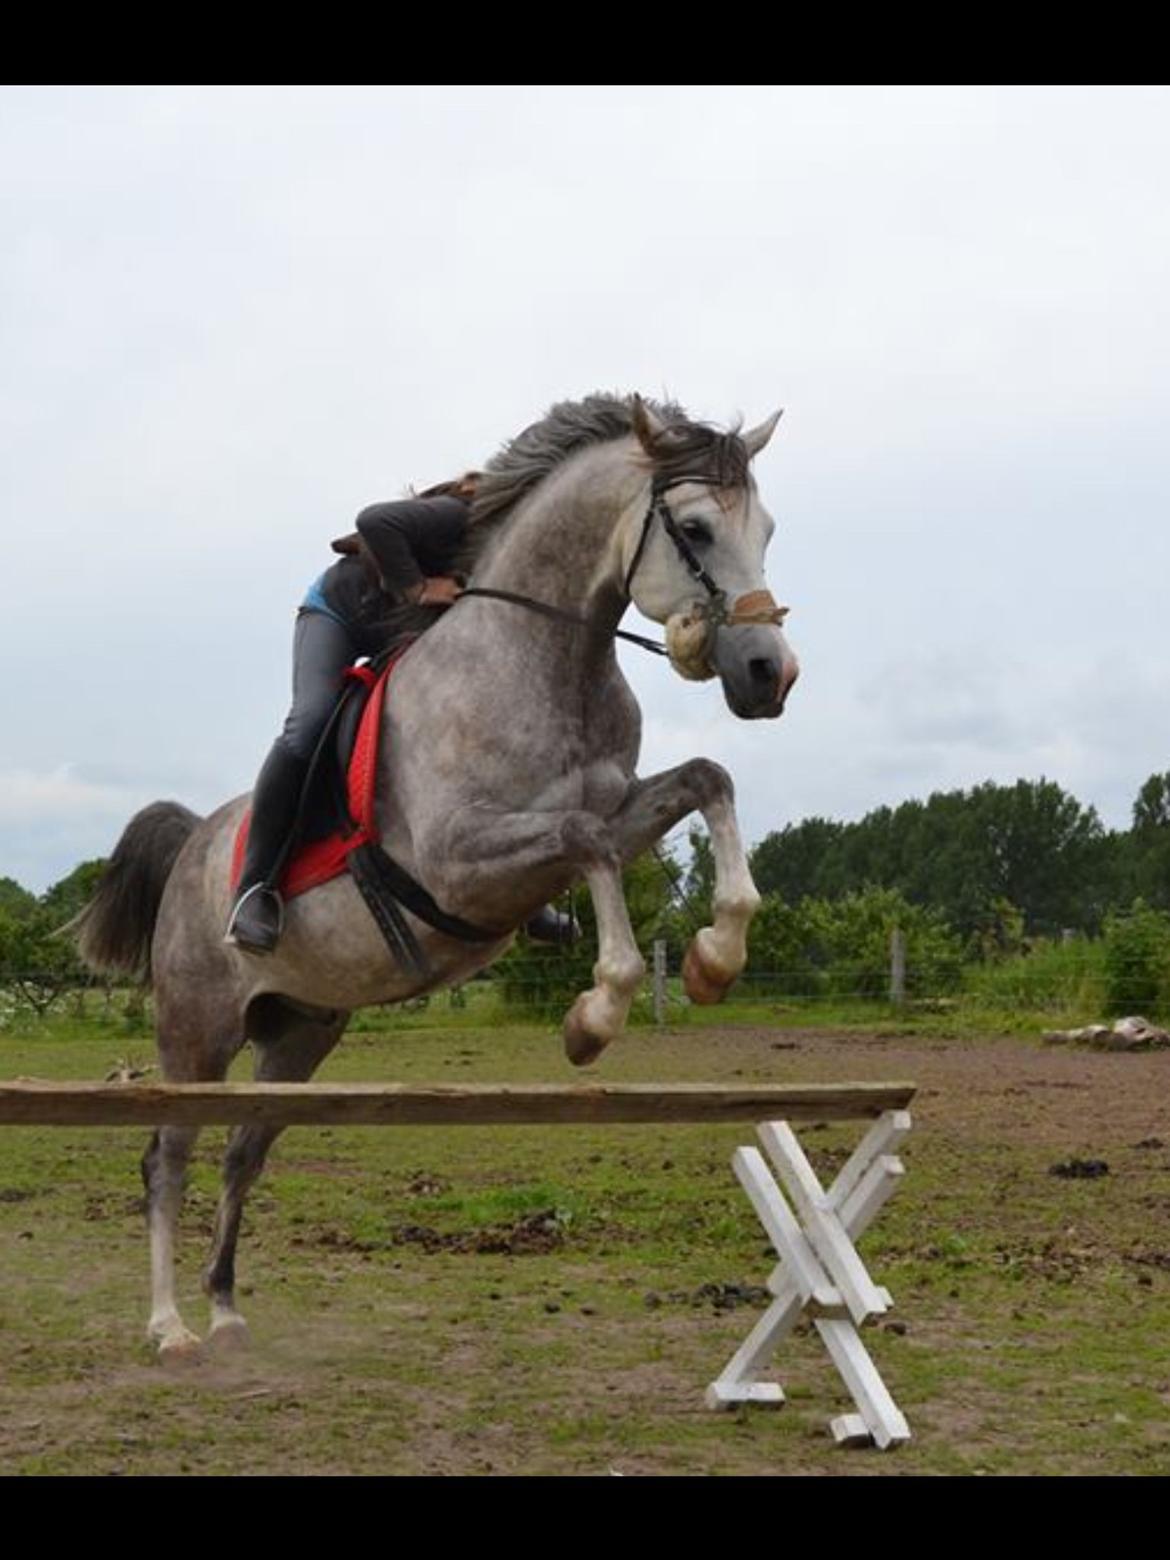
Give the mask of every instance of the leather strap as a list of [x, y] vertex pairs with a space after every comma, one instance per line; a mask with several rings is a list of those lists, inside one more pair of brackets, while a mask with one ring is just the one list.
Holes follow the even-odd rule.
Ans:
[[729, 626], [737, 626], [755, 624], [771, 624], [779, 626], [783, 623], [790, 609], [777, 604], [769, 591], [765, 589], [744, 594], [736, 599], [723, 621]]

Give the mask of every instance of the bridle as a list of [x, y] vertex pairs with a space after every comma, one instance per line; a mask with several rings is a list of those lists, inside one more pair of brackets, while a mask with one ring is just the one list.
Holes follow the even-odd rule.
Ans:
[[640, 537], [624, 580], [624, 591], [627, 599], [632, 599], [632, 582], [645, 550], [654, 519], [659, 518], [683, 564], [707, 593], [707, 601], [701, 604], [700, 614], [710, 624], [712, 632], [718, 627], [769, 623], [780, 626], [790, 609], [777, 605], [767, 590], [750, 592], [736, 599], [729, 608], [726, 595], [700, 561], [672, 513], [663, 495], [672, 488], [687, 484], [714, 485], [708, 477], [684, 475], [669, 479], [655, 478], [652, 484], [650, 503], [643, 521]]
[[[658, 518], [685, 567], [706, 592], [706, 600], [692, 607], [692, 613], [704, 620], [711, 638], [718, 627], [752, 624], [782, 624], [789, 608], [777, 605], [768, 590], [750, 592], [735, 599], [729, 606], [727, 596], [701, 562], [674, 517], [664, 495], [672, 488], [687, 484], [715, 485], [709, 477], [685, 475], [666, 479], [657, 476], [652, 482], [650, 502], [643, 520], [638, 542], [624, 579], [623, 588], [627, 600], [632, 599], [632, 583], [645, 551], [654, 520]], [[569, 622], [579, 626], [588, 626], [586, 619], [565, 610], [516, 593], [484, 587], [467, 587], [456, 600], [472, 596], [500, 600], [525, 607], [547, 617]], [[657, 654], [667, 656], [671, 653], [668, 647], [647, 638], [621, 630], [614, 630], [614, 636]]]

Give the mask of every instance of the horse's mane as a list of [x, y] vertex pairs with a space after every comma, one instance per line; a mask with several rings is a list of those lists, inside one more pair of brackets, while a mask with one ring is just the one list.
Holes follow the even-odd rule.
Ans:
[[[634, 429], [634, 397], [598, 392], [577, 401], [561, 401], [501, 449], [485, 466], [472, 510], [464, 568], [470, 569], [486, 544], [519, 503], [558, 466], [585, 447], [627, 437]], [[650, 456], [654, 472], [665, 479], [694, 473], [725, 487], [747, 485], [749, 455], [736, 430], [725, 433], [691, 419], [682, 407], [671, 401], [659, 402], [642, 399], [665, 426]]]
[[[468, 577], [490, 542], [496, 537], [519, 503], [567, 459], [586, 447], [628, 437], [634, 430], [634, 396], [596, 392], [578, 401], [561, 401], [493, 455], [481, 472], [467, 535], [455, 567]], [[665, 480], [690, 475], [702, 477], [723, 488], [747, 485], [750, 457], [737, 429], [725, 432], [691, 419], [678, 403], [641, 398], [664, 426], [647, 457], [648, 467]], [[391, 613], [389, 643], [407, 642], [439, 619], [445, 608], [406, 605]]]

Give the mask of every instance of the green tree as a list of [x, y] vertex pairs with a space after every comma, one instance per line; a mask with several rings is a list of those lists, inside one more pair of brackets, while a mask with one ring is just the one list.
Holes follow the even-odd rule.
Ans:
[[790, 903], [826, 893], [825, 870], [840, 845], [846, 825], [814, 816], [796, 825], [789, 825], [778, 833], [770, 833], [749, 852], [751, 872], [762, 895], [779, 895]]
[[71, 937], [59, 934], [62, 927], [89, 900], [105, 863], [96, 860], [82, 863], [37, 900], [14, 884], [17, 893], [4, 893], [0, 884], [0, 970], [10, 991], [39, 1014], [45, 1012], [62, 992], [87, 985], [90, 977], [78, 957]]
[[1065, 926], [1094, 929], [1114, 899], [1116, 841], [1105, 833], [1094, 809], [1084, 807], [1053, 782], [1020, 780], [1011, 786], [989, 784], [873, 810], [856, 823], [842, 824], [816, 817], [766, 837], [751, 854], [752, 867], [763, 892], [780, 893], [792, 904], [805, 897], [840, 898], [871, 886], [898, 890], [909, 902], [938, 909], [949, 923], [968, 937], [978, 932], [994, 902], [1006, 899], [1021, 910], [1029, 933], [1058, 932]]
[[0, 913], [6, 913], [18, 918], [28, 914], [36, 905], [36, 897], [10, 877], [0, 878]]
[[1140, 789], [1133, 808], [1133, 822], [1128, 841], [1128, 887], [1134, 895], [1155, 908], [1170, 909], [1170, 772], [1150, 776]]
[[92, 897], [106, 863], [104, 859], [98, 858], [81, 863], [65, 877], [50, 887], [41, 898], [40, 903], [53, 919], [55, 925], [62, 925], [78, 913]]
[[1170, 830], [1170, 772], [1151, 775], [1141, 788], [1133, 806], [1133, 829], [1139, 833], [1163, 830]]
[[69, 940], [55, 935], [60, 923], [56, 916], [39, 903], [30, 913], [19, 918], [0, 911], [0, 970], [9, 989], [38, 1013], [44, 1013], [62, 992], [86, 982], [87, 976]]
[[907, 990], [918, 995], [937, 995], [956, 988], [961, 974], [961, 942], [936, 911], [910, 903], [896, 890], [873, 887], [834, 899], [805, 898], [793, 907], [775, 895], [766, 898], [749, 931], [749, 976], [783, 994], [881, 998], [889, 992], [891, 932], [897, 926], [906, 940]]

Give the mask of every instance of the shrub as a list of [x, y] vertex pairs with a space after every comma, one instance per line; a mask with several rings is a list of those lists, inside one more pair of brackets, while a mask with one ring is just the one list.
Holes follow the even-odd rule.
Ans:
[[1152, 909], [1139, 899], [1127, 914], [1110, 916], [1106, 921], [1104, 943], [1107, 1010], [1114, 1014], [1135, 1013], [1151, 1016], [1170, 1014], [1170, 914]]

